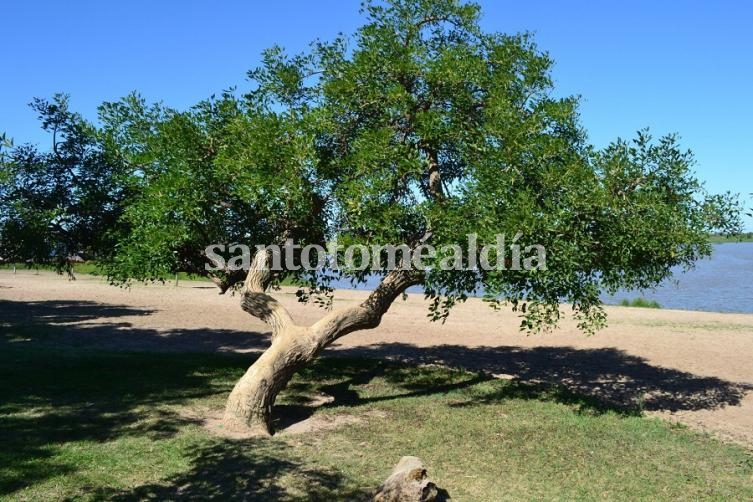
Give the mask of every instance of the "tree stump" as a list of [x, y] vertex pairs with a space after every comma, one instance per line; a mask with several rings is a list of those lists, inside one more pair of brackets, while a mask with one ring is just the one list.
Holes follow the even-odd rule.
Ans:
[[446, 491], [439, 489], [427, 476], [425, 467], [419, 458], [412, 456], [403, 456], [393, 470], [391, 474], [380, 488], [374, 497], [374, 502], [440, 502], [448, 499]]

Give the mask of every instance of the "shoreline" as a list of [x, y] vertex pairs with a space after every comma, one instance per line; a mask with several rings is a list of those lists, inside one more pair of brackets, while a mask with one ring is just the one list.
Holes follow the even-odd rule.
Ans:
[[[163, 281], [165, 282], [146, 283], [136, 282], [127, 287], [114, 286], [107, 283], [103, 276], [86, 273], [75, 273], [76, 281], [70, 281], [63, 275], [59, 275], [53, 271], [44, 269], [36, 270], [18, 268], [15, 274], [9, 269], [0, 268], [0, 281], [5, 277], [41, 277], [45, 276], [51, 279], [57, 279], [64, 283], [75, 282], [80, 280], [97, 282], [110, 288], [125, 290], [137, 288], [175, 288], [173, 279]], [[652, 301], [653, 297], [621, 293], [610, 297], [612, 302], [603, 301], [602, 305], [606, 308], [616, 308], [650, 310], [684, 313], [694, 313], [744, 315], [753, 316], [753, 307], [750, 311], [730, 310], [709, 310], [666, 307], [660, 303], [660, 308], [621, 305], [618, 301], [624, 299], [630, 299], [639, 298]], [[215, 289], [220, 297], [219, 290], [209, 279], [197, 277], [195, 278], [179, 278], [179, 288], [185, 283], [194, 284], [196, 288]], [[336, 286], [335, 294], [349, 292], [360, 293], [363, 298], [373, 289], [367, 287]], [[412, 286], [406, 294], [410, 297], [423, 301], [424, 297], [423, 293], [414, 290], [419, 286]], [[286, 294], [293, 294], [298, 287], [291, 285], [281, 285], [279, 290]], [[469, 295], [468, 300], [483, 301], [483, 296]], [[570, 303], [562, 303], [560, 307], [568, 307]], [[230, 291], [225, 296], [231, 296]], [[273, 295], [279, 291], [272, 291]]]

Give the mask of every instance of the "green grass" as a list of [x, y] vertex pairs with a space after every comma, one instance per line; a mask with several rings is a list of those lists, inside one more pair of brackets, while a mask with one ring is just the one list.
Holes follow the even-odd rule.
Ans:
[[[74, 276], [88, 275], [97, 277], [105, 274], [96, 262], [86, 262], [84, 263], [74, 263], [73, 268]], [[26, 271], [56, 271], [54, 265], [37, 265], [29, 266], [23, 263], [15, 264], [17, 272]], [[184, 272], [178, 272], [178, 278], [179, 282], [184, 281], [188, 281], [211, 282], [208, 278]], [[0, 264], [0, 270], [12, 270], [14, 265], [11, 263]], [[175, 283], [175, 275], [164, 279], [165, 283]]]
[[[302, 435], [283, 435], [268, 439], [229, 440], [212, 436], [196, 418], [221, 409], [228, 391], [248, 363], [249, 356], [201, 354], [110, 353], [33, 345], [34, 333], [6, 325], [0, 335], [0, 498], [15, 500], [159, 500], [215, 498], [221, 500], [363, 500], [381, 483], [402, 454], [422, 457], [435, 481], [457, 501], [558, 500], [750, 500], [753, 496], [753, 454], [744, 448], [728, 445], [669, 423], [608, 409], [565, 391], [488, 378], [482, 375], [435, 366], [410, 367], [391, 362], [350, 358], [322, 360], [296, 377], [279, 401], [280, 426], [314, 413], [324, 418], [346, 415], [358, 417], [359, 423]], [[321, 393], [335, 397], [333, 402], [315, 410], [304, 405], [309, 397]]]
[[649, 300], [642, 298], [636, 298], [632, 300], [625, 299], [621, 300], [619, 306], [630, 307], [647, 308], [660, 309], [661, 307], [659, 303], [653, 300]]
[[[7, 270], [12, 270], [15, 266], [17, 271], [22, 271], [31, 270], [35, 271], [39, 270], [50, 271], [55, 271], [55, 267], [52, 265], [42, 264], [28, 265], [24, 263], [4, 263], [0, 265], [0, 269]], [[88, 262], [84, 263], [74, 263], [73, 268], [74, 274], [102, 275], [102, 273], [98, 265], [93, 262]]]
[[[73, 265], [73, 271], [75, 276], [82, 275], [100, 276], [104, 274], [100, 266], [95, 262], [87, 262], [83, 263], [77, 263]], [[34, 265], [30, 267], [24, 263], [15, 263], [16, 271], [26, 271], [28, 270], [37, 271], [41, 270], [46, 271], [55, 271], [54, 265]], [[191, 274], [184, 272], [178, 272], [178, 281], [191, 281], [210, 282], [210, 279], [195, 274]], [[294, 278], [286, 277], [280, 284], [284, 286], [297, 286], [299, 285]], [[12, 270], [15, 265], [11, 263], [1, 263], [0, 270]], [[175, 276], [164, 279], [166, 283], [174, 282]]]
[[753, 232], [748, 232], [737, 235], [729, 236], [725, 235], [721, 235], [715, 234], [710, 236], [710, 242], [715, 243], [723, 243], [746, 242], [753, 242]]

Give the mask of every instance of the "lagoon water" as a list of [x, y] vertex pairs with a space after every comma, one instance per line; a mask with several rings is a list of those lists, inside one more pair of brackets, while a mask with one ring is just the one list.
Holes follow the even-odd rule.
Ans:
[[[712, 256], [697, 263], [695, 268], [686, 272], [678, 271], [674, 277], [653, 290], [622, 291], [613, 296], [604, 295], [602, 299], [605, 304], [616, 304], [625, 299], [631, 300], [640, 297], [658, 302], [663, 308], [723, 312], [753, 313], [753, 241], [742, 243], [727, 243], [714, 245]], [[372, 277], [357, 288], [371, 289], [377, 285], [377, 277]], [[353, 288], [348, 282], [343, 281], [332, 284], [339, 288]], [[421, 293], [421, 288], [414, 287], [407, 291]]]
[[640, 297], [656, 301], [664, 308], [721, 312], [753, 313], [753, 242], [715, 244], [712, 256], [697, 263], [695, 268], [683, 273], [679, 270], [674, 277], [654, 290], [634, 291], [622, 291], [613, 296], [604, 296], [603, 301], [608, 304], [618, 303], [623, 299], [631, 300]]

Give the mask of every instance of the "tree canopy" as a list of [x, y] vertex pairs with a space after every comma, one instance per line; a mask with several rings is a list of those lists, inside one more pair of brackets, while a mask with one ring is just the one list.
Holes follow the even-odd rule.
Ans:
[[[524, 326], [535, 329], [558, 321], [561, 301], [570, 302], [586, 330], [602, 325], [599, 292], [634, 287], [650, 287], [669, 277], [674, 267], [689, 266], [710, 252], [708, 232], [734, 230], [736, 205], [733, 197], [707, 194], [694, 174], [692, 153], [681, 148], [675, 135], [654, 138], [644, 129], [633, 140], [618, 140], [600, 151], [591, 146], [579, 121], [577, 97], [557, 97], [551, 77], [552, 58], [537, 47], [529, 34], [510, 35], [481, 32], [478, 6], [450, 1], [405, 0], [364, 5], [367, 23], [351, 37], [313, 43], [307, 53], [290, 55], [278, 46], [264, 52], [261, 65], [248, 73], [252, 88], [244, 96], [230, 90], [183, 112], [147, 104], [135, 95], [101, 107], [102, 137], [113, 158], [122, 159], [129, 168], [128, 191], [134, 194], [124, 205], [123, 221], [127, 226], [107, 267], [116, 280], [160, 278], [180, 269], [206, 275], [204, 249], [208, 243], [270, 244], [291, 238], [300, 243], [325, 243], [334, 237], [344, 244], [430, 243], [467, 247], [467, 234], [477, 234], [479, 242], [494, 242], [495, 234], [519, 235], [519, 242], [545, 246], [547, 270], [429, 270], [417, 280], [435, 301], [433, 315], [441, 319], [455, 302], [481, 291], [492, 302], [509, 301], [524, 314]], [[386, 274], [382, 268], [338, 272], [357, 281], [371, 274]], [[225, 288], [244, 276], [218, 273]], [[315, 285], [330, 276], [321, 274], [302, 277]], [[301, 279], [302, 271], [287, 271]]]
[[[587, 324], [600, 324], [598, 293], [624, 287], [649, 287], [667, 278], [675, 266], [688, 266], [709, 253], [708, 232], [733, 229], [735, 204], [730, 197], [709, 196], [692, 172], [693, 158], [672, 135], [655, 140], [644, 130], [632, 141], [618, 140], [599, 152], [590, 146], [578, 120], [577, 97], [555, 97], [551, 75], [552, 59], [535, 45], [530, 35], [487, 34], [480, 30], [478, 5], [407, 0], [364, 5], [368, 22], [353, 37], [313, 43], [308, 53], [289, 56], [280, 46], [266, 50], [260, 67], [248, 72], [253, 88], [241, 98], [231, 90], [182, 112], [147, 103], [136, 95], [101, 105], [98, 130], [69, 110], [64, 95], [31, 104], [52, 137], [52, 151], [44, 153], [27, 144], [13, 149], [4, 165], [2, 256], [38, 260], [82, 251], [104, 259], [114, 280], [163, 278], [179, 270], [206, 275], [204, 249], [210, 243], [269, 244], [291, 238], [300, 243], [324, 243], [334, 237], [347, 244], [417, 243], [430, 235], [432, 244], [467, 246], [467, 234], [476, 234], [481, 242], [494, 242], [495, 234], [521, 235], [520, 242], [541, 244], [547, 249], [547, 271], [430, 270], [419, 281], [436, 301], [440, 318], [454, 302], [482, 290], [488, 299], [530, 304], [526, 316], [535, 325], [557, 321], [560, 301], [569, 301]], [[225, 288], [243, 277], [229, 272], [218, 277]], [[349, 274], [356, 280], [385, 270], [371, 268]], [[325, 276], [305, 277], [314, 284]]]
[[[49, 153], [25, 144], [3, 152], [0, 203], [1, 256], [42, 261], [81, 251], [99, 259], [113, 283], [165, 279], [179, 270], [212, 277], [222, 292], [242, 282], [241, 308], [272, 325], [272, 343], [231, 392], [225, 416], [227, 424], [271, 430], [271, 405], [292, 374], [338, 338], [352, 331], [376, 327], [392, 302], [411, 285], [421, 285], [430, 301], [430, 317], [443, 320], [454, 304], [480, 293], [493, 307], [508, 303], [521, 317], [521, 328], [536, 331], [558, 324], [567, 302], [582, 329], [591, 333], [605, 324], [599, 294], [623, 288], [651, 287], [668, 278], [676, 267], [688, 267], [711, 252], [709, 233], [738, 230], [740, 208], [735, 196], [708, 194], [694, 173], [694, 159], [673, 134], [655, 138], [645, 129], [629, 140], [618, 139], [603, 149], [593, 148], [578, 118], [578, 97], [557, 95], [551, 75], [553, 59], [537, 47], [531, 35], [488, 33], [479, 28], [480, 7], [451, 0], [395, 0], [363, 4], [366, 22], [353, 36], [314, 42], [304, 54], [289, 54], [279, 46], [264, 51], [260, 65], [248, 73], [250, 88], [244, 94], [232, 88], [183, 111], [147, 102], [136, 94], [100, 106], [96, 126], [69, 111], [64, 95], [32, 103], [53, 143]], [[309, 271], [302, 269], [269, 270], [265, 253], [257, 253], [252, 271], [206, 270], [208, 245], [318, 244], [401, 245], [416, 250], [428, 242], [437, 249], [469, 249], [469, 234], [480, 243], [494, 243], [500, 233], [518, 243], [546, 249], [546, 267], [510, 267], [504, 256], [486, 257], [497, 267], [473, 267], [483, 258], [478, 250], [463, 254], [459, 267], [443, 267], [444, 254], [424, 257], [429, 269], [388, 270], [386, 254], [362, 267]], [[335, 277], [361, 282], [376, 276], [382, 280], [362, 304], [328, 313], [312, 326], [296, 326], [289, 312], [266, 291], [286, 277], [324, 292]]]
[[111, 157], [99, 139], [97, 130], [79, 115], [69, 110], [67, 96], [60, 94], [49, 100], [37, 98], [29, 105], [38, 114], [43, 130], [51, 135], [51, 148], [45, 151], [32, 144], [23, 144], [2, 153], [0, 171], [3, 183], [0, 193], [0, 254], [4, 259], [40, 263], [54, 263], [59, 270], [69, 266], [70, 255], [83, 254], [90, 258], [104, 259], [114, 247], [127, 192], [120, 180], [123, 164]]

